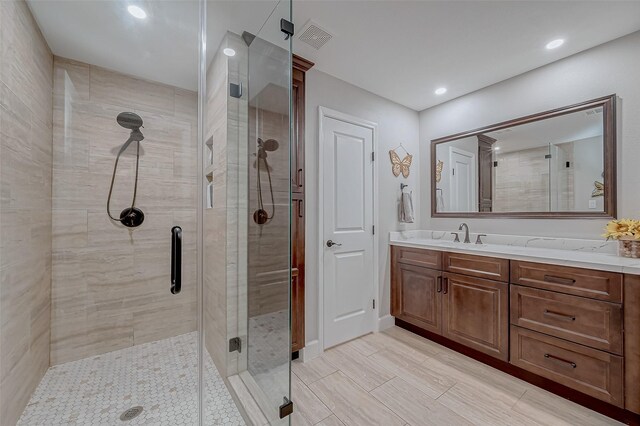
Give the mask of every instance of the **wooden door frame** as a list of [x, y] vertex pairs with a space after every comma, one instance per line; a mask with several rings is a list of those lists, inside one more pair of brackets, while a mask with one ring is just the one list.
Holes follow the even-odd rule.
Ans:
[[[377, 123], [363, 119], [325, 107], [319, 105], [318, 110], [318, 239], [317, 244], [319, 249], [317, 274], [318, 292], [318, 348], [316, 353], [305, 354], [305, 359], [310, 359], [322, 354], [325, 350], [324, 341], [324, 234], [324, 147], [323, 141], [324, 119], [329, 118], [364, 127], [372, 130], [372, 149], [376, 157], [378, 141]], [[378, 163], [374, 156], [373, 167], [373, 177], [372, 195], [373, 211], [373, 225], [376, 231], [373, 235], [373, 287], [376, 304], [372, 317], [372, 331], [379, 331], [379, 315], [376, 313], [380, 311], [379, 276], [378, 260], [379, 256], [379, 233], [378, 196]]]

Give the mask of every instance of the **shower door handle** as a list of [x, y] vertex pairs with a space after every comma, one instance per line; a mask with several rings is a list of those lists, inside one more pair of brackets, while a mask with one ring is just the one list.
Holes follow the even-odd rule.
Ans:
[[172, 235], [171, 262], [171, 293], [176, 294], [180, 293], [181, 289], [182, 244], [182, 230], [180, 226], [174, 226], [171, 231]]

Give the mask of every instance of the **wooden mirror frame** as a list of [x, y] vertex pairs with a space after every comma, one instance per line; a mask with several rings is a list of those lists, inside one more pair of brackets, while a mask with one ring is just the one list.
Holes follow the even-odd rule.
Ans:
[[[538, 113], [514, 119], [473, 130], [431, 140], [431, 218], [490, 218], [494, 217], [511, 218], [592, 218], [607, 219], [616, 218], [617, 208], [616, 136], [617, 132], [616, 121], [616, 94], [556, 109]], [[602, 106], [603, 112], [604, 177], [606, 188], [604, 195], [604, 211], [594, 212], [586, 211], [576, 212], [568, 211], [546, 212], [436, 212], [436, 146], [439, 144], [477, 135], [572, 113]]]

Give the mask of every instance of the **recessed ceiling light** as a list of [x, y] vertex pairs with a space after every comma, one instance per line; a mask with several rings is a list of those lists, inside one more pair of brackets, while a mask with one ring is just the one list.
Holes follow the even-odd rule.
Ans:
[[546, 44], [546, 48], [550, 50], [553, 49], [557, 48], [564, 44], [564, 39], [555, 39]]
[[441, 87], [441, 88], [436, 89], [434, 93], [437, 95], [441, 95], [447, 92], [447, 89], [445, 87]]
[[127, 9], [129, 13], [133, 16], [138, 19], [145, 19], [147, 16], [146, 12], [141, 8], [138, 6], [134, 5], [130, 5]]
[[227, 56], [231, 57], [235, 56], [236, 52], [234, 49], [230, 48], [225, 48], [224, 50], [223, 48], [223, 53]]
[[496, 151], [500, 150], [500, 147], [495, 147], [494, 150]]

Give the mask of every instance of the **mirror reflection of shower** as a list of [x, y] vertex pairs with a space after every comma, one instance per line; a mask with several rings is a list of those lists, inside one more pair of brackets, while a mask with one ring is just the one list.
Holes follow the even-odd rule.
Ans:
[[[263, 225], [272, 220], [275, 215], [275, 208], [274, 195], [271, 174], [272, 170], [267, 160], [268, 152], [272, 152], [277, 150], [279, 146], [279, 142], [274, 139], [268, 139], [264, 142], [261, 138], [257, 138], [257, 150], [258, 150], [254, 166], [257, 170], [257, 190], [258, 208], [253, 215], [253, 219], [256, 224]], [[261, 171], [263, 167], [266, 170], [271, 201], [271, 215], [265, 208], [263, 200], [262, 180]]]
[[[121, 223], [127, 227], [134, 228], [140, 226], [144, 220], [144, 214], [139, 208], [135, 207], [137, 192], [140, 151], [140, 142], [145, 138], [139, 128], [143, 127], [143, 122], [140, 116], [131, 112], [122, 112], [117, 117], [117, 121], [119, 125], [131, 131], [128, 140], [122, 145], [117, 154], [115, 161], [107, 202], [107, 214], [113, 220]], [[110, 204], [119, 161], [120, 157], [134, 141], [136, 144], [136, 157], [135, 178], [131, 206], [124, 209], [117, 218], [112, 215], [110, 209]]]

